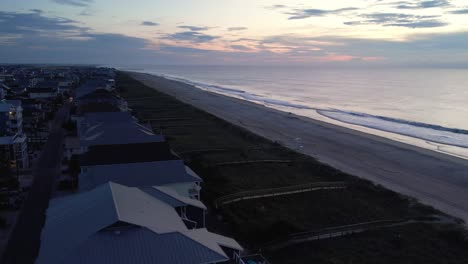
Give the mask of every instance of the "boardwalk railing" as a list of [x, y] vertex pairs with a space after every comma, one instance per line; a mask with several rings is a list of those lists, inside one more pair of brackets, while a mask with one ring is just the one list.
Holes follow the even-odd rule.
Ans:
[[344, 182], [318, 182], [316, 183], [312, 183], [273, 188], [245, 191], [232, 194], [228, 195], [218, 198], [215, 202], [215, 207], [218, 208], [224, 205], [237, 202], [244, 200], [255, 199], [269, 197], [286, 195], [307, 192], [319, 190], [323, 190], [340, 189], [346, 188], [347, 184]]
[[349, 235], [362, 232], [369, 230], [393, 226], [394, 225], [399, 225], [412, 222], [407, 220], [401, 219], [392, 219], [390, 220], [382, 220], [367, 222], [360, 223], [349, 225], [333, 227], [310, 231], [291, 234], [284, 238], [274, 240], [263, 245], [262, 248], [272, 250], [283, 248], [292, 245], [305, 242], [318, 240], [327, 239]]
[[237, 165], [249, 164], [262, 163], [291, 163], [294, 161], [290, 160], [247, 160], [243, 161], [237, 161], [223, 162], [214, 164], [214, 166], [220, 166]]

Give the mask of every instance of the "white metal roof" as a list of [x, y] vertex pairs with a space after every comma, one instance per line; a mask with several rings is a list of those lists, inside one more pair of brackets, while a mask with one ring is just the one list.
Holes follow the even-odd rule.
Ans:
[[[147, 187], [139, 188], [145, 191], [147, 193], [159, 199], [165, 200], [167, 202], [172, 205], [188, 205], [192, 206], [206, 210], [208, 208], [199, 200], [191, 198], [181, 195], [171, 188], [166, 186], [155, 186], [151, 187]], [[168, 198], [172, 199], [172, 201], [167, 199]]]
[[60, 260], [85, 241], [88, 237], [102, 229], [121, 221], [145, 227], [157, 233], [164, 233], [176, 231], [187, 231], [186, 227], [174, 209], [168, 205], [135, 188], [131, 188], [113, 183], [107, 183], [91, 191], [51, 201], [47, 214], [46, 223], [42, 232], [42, 239], [40, 254], [38, 260], [45, 259], [53, 259]]
[[[238, 250], [242, 250], [241, 246], [232, 239], [211, 233], [205, 229], [193, 230], [187, 229], [182, 220], [171, 206], [137, 188], [132, 188], [114, 183], [108, 183], [90, 191], [62, 198], [51, 200], [41, 238], [41, 247], [36, 263], [41, 264], [55, 263], [59, 264], [108, 263], [118, 264], [143, 263], [163, 263], [180, 264], [203, 263], [217, 263], [228, 259], [221, 246]], [[118, 228], [114, 224], [124, 222], [132, 225]]]
[[157, 233], [166, 233], [174, 231], [186, 231], [187, 228], [180, 218], [176, 211], [172, 207], [161, 201], [143, 192], [137, 188], [132, 188], [114, 183], [109, 183], [112, 188], [113, 196], [116, 207], [118, 218], [122, 221], [145, 227]]
[[234, 239], [217, 234], [210, 232], [205, 228], [199, 229], [193, 229], [186, 232], [183, 234], [194, 240], [202, 243], [220, 254], [224, 254], [222, 249], [219, 247], [222, 246], [241, 251], [243, 250], [242, 246], [235, 241]]

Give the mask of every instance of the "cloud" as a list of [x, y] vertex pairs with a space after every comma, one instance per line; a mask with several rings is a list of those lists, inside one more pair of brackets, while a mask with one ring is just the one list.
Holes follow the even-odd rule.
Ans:
[[228, 31], [241, 31], [246, 30], [249, 28], [245, 27], [230, 27], [229, 26]]
[[39, 9], [30, 9], [31, 12], [41, 14], [43, 13], [43, 10]]
[[42, 12], [26, 13], [8, 12], [0, 11], [0, 20], [2, 21], [0, 24], [0, 33], [30, 34], [67, 32], [65, 33], [87, 31], [88, 28], [78, 26], [76, 21], [64, 18], [56, 17], [47, 17], [42, 15]]
[[453, 14], [468, 14], [468, 8], [464, 8], [466, 9], [460, 9], [451, 11], [450, 13]]
[[30, 13], [26, 13], [8, 12], [0, 11], [0, 57], [0, 61], [16, 63], [40, 63], [44, 62], [69, 63], [105, 63], [109, 61], [124, 60], [128, 59], [132, 56], [136, 58], [144, 58], [145, 52], [142, 50], [148, 45], [147, 40], [118, 34], [104, 34], [94, 33], [88, 28], [79, 26], [77, 22], [69, 19], [56, 17], [47, 17], [38, 12]]
[[278, 5], [274, 5], [265, 7], [267, 9], [271, 10], [284, 9], [288, 7], [286, 5], [276, 4]]
[[423, 16], [407, 14], [397, 13], [375, 13], [371, 14], [363, 14], [358, 17], [364, 18], [361, 20], [344, 22], [345, 25], [370, 25], [370, 24], [386, 26], [392, 26], [412, 28], [427, 28], [440, 27], [448, 25], [445, 21], [438, 20], [439, 16]]
[[359, 10], [358, 8], [350, 7], [346, 7], [348, 8], [343, 8], [331, 10], [317, 9], [296, 9], [292, 11], [284, 13], [290, 15], [289, 20], [302, 19], [313, 17], [318, 17], [328, 15], [334, 15], [343, 13], [351, 11]]
[[161, 47], [160, 45], [160, 50], [164, 52], [178, 53], [178, 54], [182, 53], [187, 54], [203, 54], [212, 53], [212, 51], [203, 49], [187, 47], [176, 46], [170, 45], [162, 45]]
[[183, 31], [185, 32], [180, 32], [167, 35], [163, 38], [178, 41], [187, 41], [197, 43], [202, 43], [209, 42], [213, 40], [218, 38], [217, 36], [213, 36], [194, 31]]
[[143, 21], [141, 24], [141, 25], [146, 26], [157, 26], [160, 24], [155, 22], [149, 21]]
[[401, 23], [387, 24], [384, 26], [395, 26], [399, 27], [416, 28], [430, 28], [447, 26], [449, 24], [444, 22], [436, 20], [430, 20], [428, 21], [409, 22]]
[[450, 3], [446, 0], [428, 0], [424, 1], [418, 0], [413, 2], [407, 1], [397, 2], [397, 4], [396, 8], [401, 9], [423, 9], [439, 7], [446, 7], [450, 6]]
[[91, 16], [95, 15], [96, 11], [89, 8], [87, 8], [83, 10], [77, 15], [84, 16]]
[[52, 0], [53, 2], [64, 5], [68, 5], [78, 7], [85, 7], [90, 5], [95, 0]]
[[191, 31], [205, 31], [211, 28], [209, 27], [205, 27], [191, 26], [185, 25], [187, 26], [178, 26], [178, 28], [185, 29], [187, 29]]
[[251, 51], [252, 49], [246, 46], [242, 45], [231, 45], [230, 47], [235, 50], [242, 51]]
[[[287, 34], [250, 39], [246, 38], [229, 41], [213, 41], [221, 38], [199, 30], [184, 30], [161, 36], [158, 43], [146, 39], [118, 34], [108, 34], [96, 33], [73, 20], [65, 18], [48, 16], [44, 13], [35, 11], [24, 13], [0, 11], [0, 61], [15, 63], [56, 63], [139, 64], [160, 61], [170, 64], [259, 64], [269, 65], [276, 63], [284, 65], [291, 64], [309, 64], [328, 63], [332, 65], [350, 64], [415, 65], [467, 65], [468, 55], [466, 48], [468, 33], [418, 35], [405, 41], [394, 41], [346, 38], [334, 36], [310, 37], [310, 36]], [[393, 13], [362, 14], [355, 23], [371, 23], [386, 26], [423, 27], [435, 27], [430, 21], [438, 21], [439, 16], [421, 16]]]

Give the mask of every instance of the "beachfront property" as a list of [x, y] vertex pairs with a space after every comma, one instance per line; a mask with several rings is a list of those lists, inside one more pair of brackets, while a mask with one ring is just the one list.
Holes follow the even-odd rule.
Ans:
[[85, 95], [93, 92], [97, 90], [105, 90], [110, 92], [115, 90], [115, 81], [105, 76], [104, 76], [97, 75], [88, 80], [84, 83], [76, 90], [76, 94], [77, 98], [80, 98]]
[[170, 187], [168, 186], [154, 186], [150, 187], [139, 187], [139, 189], [156, 198], [165, 202], [173, 207], [184, 221], [188, 228], [201, 228], [205, 227], [205, 219], [207, 207], [198, 199], [185, 196], [180, 194]]
[[114, 181], [129, 186], [143, 187], [146, 186], [167, 186], [171, 188], [181, 195], [199, 200], [201, 178], [194, 172], [184, 164], [182, 160], [173, 153], [166, 142], [150, 142], [148, 143], [102, 145], [90, 146], [87, 152], [82, 155], [80, 163], [81, 169], [79, 180], [79, 190], [86, 190], [102, 183], [109, 181]]
[[79, 97], [78, 96], [79, 103], [77, 104], [81, 105], [96, 104], [104, 104], [111, 105], [117, 108], [121, 111], [126, 111], [128, 110], [128, 106], [125, 100], [124, 100], [114, 92], [109, 91], [104, 89], [96, 89], [96, 90], [92, 92]]
[[85, 167], [99, 165], [121, 164], [132, 163], [138, 163], [173, 160], [181, 160], [171, 150], [166, 142], [151, 142], [149, 143], [119, 144], [89, 146], [87, 152], [82, 155], [80, 164]]
[[65, 156], [69, 159], [74, 155], [78, 155], [87, 152], [90, 146], [101, 145], [126, 144], [141, 143], [162, 142], [166, 139], [161, 135], [155, 135], [151, 129], [138, 123], [136, 119], [127, 112], [90, 112], [82, 115], [71, 117], [76, 124], [76, 135], [67, 137], [65, 145]]
[[178, 160], [165, 160], [149, 162], [126, 163], [98, 165], [89, 165], [85, 163], [81, 163], [81, 172], [79, 176], [79, 191], [85, 191], [107, 182], [111, 181], [131, 187], [142, 187], [163, 186], [171, 189], [182, 196], [194, 199], [200, 199], [200, 186], [202, 179], [188, 167], [184, 165], [183, 161]]
[[89, 147], [99, 145], [129, 144], [140, 143], [162, 142], [166, 139], [161, 135], [155, 135], [150, 129], [135, 122], [121, 123], [101, 123], [90, 126], [83, 125], [83, 122], [78, 122], [77, 131], [77, 136], [68, 137], [68, 141], [70, 144], [65, 146], [65, 154], [68, 159], [73, 155], [86, 153]]
[[[65, 140], [65, 158], [79, 161], [79, 173], [77, 179], [78, 193], [52, 200], [47, 211], [46, 223], [42, 231], [40, 253], [35, 263], [233, 263], [239, 260], [242, 248], [235, 240], [209, 232], [205, 227], [207, 207], [200, 201], [200, 194], [202, 179], [183, 162], [170, 148], [163, 135], [154, 134], [151, 127], [140, 124], [127, 110], [125, 101], [108, 89], [102, 89], [85, 81], [86, 85], [78, 87], [80, 96], [76, 96], [76, 113], [71, 119], [76, 125]], [[106, 70], [101, 74], [90, 74], [91, 78], [107, 78], [110, 71]], [[105, 83], [95, 80], [90, 83]]]
[[96, 112], [111, 112], [128, 111], [128, 106], [126, 101], [121, 98], [114, 92], [99, 88], [99, 86], [95, 85], [95, 82], [88, 82], [78, 88], [76, 92], [77, 106], [77, 114], [80, 115], [87, 113]]
[[97, 145], [127, 144], [138, 143], [162, 142], [165, 140], [163, 135], [155, 135], [152, 130], [136, 122], [132, 122], [130, 123], [110, 124], [106, 123], [98, 124], [80, 132], [80, 136], [81, 144], [83, 148], [83, 152], [86, 152], [86, 148], [90, 146]]
[[137, 188], [133, 188], [110, 182], [100, 186], [90, 191], [52, 200], [47, 211], [46, 222], [41, 235], [41, 245], [36, 264], [64, 263], [68, 264], [89, 263], [166, 263], [177, 264], [226, 263], [242, 252], [242, 247], [233, 239], [210, 232], [204, 228], [194, 228], [188, 226], [176, 209], [180, 204], [193, 202], [178, 200], [168, 195], [164, 197], [160, 194], [156, 194]]
[[23, 110], [21, 106], [21, 101], [17, 100], [4, 100], [0, 102], [0, 145], [3, 157], [9, 162], [12, 169], [22, 169], [29, 168], [29, 160], [27, 148], [27, 140], [26, 136], [23, 132], [23, 118], [22, 114]]

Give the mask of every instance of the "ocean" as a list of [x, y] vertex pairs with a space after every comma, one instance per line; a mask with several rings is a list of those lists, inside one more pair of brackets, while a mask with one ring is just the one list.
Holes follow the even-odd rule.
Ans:
[[426, 148], [468, 159], [468, 69], [402, 68], [355, 69], [343, 68], [336, 69], [292, 66], [286, 67], [266, 66], [147, 66], [116, 66], [120, 69], [149, 73], [191, 84], [198, 88], [246, 100], [280, 110], [324, 121]]

